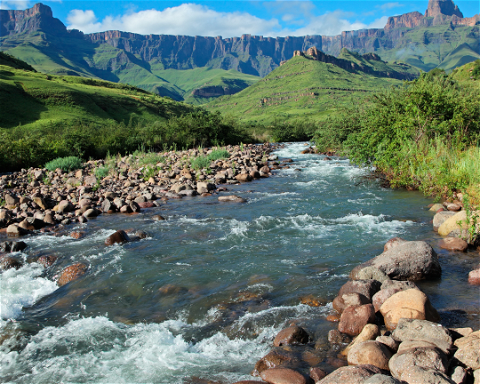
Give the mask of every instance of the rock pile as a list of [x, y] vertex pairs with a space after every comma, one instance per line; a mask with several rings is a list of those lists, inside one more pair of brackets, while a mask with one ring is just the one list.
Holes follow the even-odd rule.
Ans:
[[[314, 340], [309, 330], [294, 324], [280, 332], [275, 339], [273, 349], [257, 362], [252, 374], [271, 384], [303, 383], [316, 384], [339, 383], [359, 384], [392, 383], [414, 384], [421, 383], [476, 383], [480, 383], [480, 331], [474, 332], [471, 328], [449, 329], [439, 324], [440, 317], [428, 298], [413, 281], [440, 278], [441, 271], [436, 252], [426, 243], [395, 238], [386, 243], [384, 253], [355, 268], [350, 275], [352, 279], [343, 285], [333, 303], [334, 310], [338, 313], [338, 329], [330, 330], [327, 343], [321, 339]], [[261, 381], [243, 381], [235, 384], [259, 383]]]
[[[52, 171], [44, 169], [31, 169], [0, 176], [0, 231], [4, 231], [10, 237], [19, 237], [56, 224], [82, 223], [103, 213], [135, 213], [143, 209], [160, 205], [159, 200], [177, 199], [187, 196], [214, 194], [218, 184], [232, 184], [270, 176], [273, 170], [288, 166], [274, 161], [278, 158], [270, 153], [279, 146], [272, 144], [262, 145], [228, 146], [222, 149], [228, 152], [229, 157], [213, 161], [203, 168], [194, 167], [192, 160], [201, 157], [206, 159], [213, 149], [194, 149], [186, 151], [174, 151], [157, 154], [149, 165], [146, 156], [138, 158], [132, 155], [106, 161], [100, 160], [87, 162], [82, 169], [66, 173], [59, 169]], [[108, 175], [102, 174], [98, 169], [110, 171]], [[235, 197], [229, 201], [243, 201]]]

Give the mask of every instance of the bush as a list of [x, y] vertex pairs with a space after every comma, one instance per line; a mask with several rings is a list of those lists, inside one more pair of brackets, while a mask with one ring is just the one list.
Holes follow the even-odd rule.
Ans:
[[204, 156], [201, 156], [194, 158], [191, 160], [191, 164], [193, 169], [198, 170], [205, 168], [207, 168], [210, 164], [211, 162], [208, 157]]
[[66, 172], [73, 170], [80, 169], [82, 165], [82, 163], [81, 159], [75, 156], [70, 156], [68, 157], [58, 158], [49, 162], [45, 164], [45, 168], [50, 171], [53, 171], [59, 168], [63, 171]]
[[106, 177], [109, 173], [111, 169], [110, 167], [106, 167], [102, 166], [100, 167], [95, 169], [95, 176], [100, 179], [102, 179]]
[[213, 161], [225, 158], [229, 158], [230, 157], [230, 153], [227, 150], [223, 149], [217, 149], [215, 150], [214, 150], [207, 156], [208, 160]]

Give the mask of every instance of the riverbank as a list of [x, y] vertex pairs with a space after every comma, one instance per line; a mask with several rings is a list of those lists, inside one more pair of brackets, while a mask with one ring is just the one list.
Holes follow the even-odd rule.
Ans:
[[[215, 194], [201, 198], [170, 199], [159, 207], [145, 208], [137, 214], [103, 214], [85, 224], [75, 224], [58, 233], [42, 233], [21, 238], [29, 247], [12, 255], [25, 263], [18, 270], [10, 269], [2, 274], [2, 299], [26, 303], [16, 309], [5, 329], [15, 326], [20, 337], [14, 344], [15, 351], [1, 356], [10, 362], [1, 377], [7, 381], [32, 382], [31, 371], [36, 370], [38, 381], [100, 382], [113, 381], [141, 382], [198, 383], [207, 381], [226, 383], [247, 379], [256, 362], [267, 354], [277, 333], [294, 321], [325, 342], [329, 331], [337, 326], [325, 320], [331, 310], [331, 303], [353, 267], [380, 253], [387, 239], [398, 236], [411, 240], [428, 240], [438, 253], [443, 272], [442, 279], [418, 283], [448, 326], [467, 325], [475, 321], [473, 304], [479, 292], [465, 285], [468, 271], [473, 262], [472, 252], [462, 253], [441, 250], [437, 244], [441, 237], [432, 232], [432, 213], [424, 208], [432, 202], [417, 192], [384, 189], [368, 177], [370, 171], [351, 166], [347, 160], [314, 155], [299, 155], [304, 145], [294, 144], [276, 152], [280, 159], [293, 159], [292, 167], [279, 170], [274, 178], [226, 187], [234, 194], [247, 201], [242, 204], [221, 203]], [[104, 241], [116, 231], [131, 228], [145, 232], [147, 237], [134, 242], [107, 246]], [[86, 273], [60, 288], [55, 283], [63, 269], [76, 263], [87, 265]], [[327, 355], [319, 342], [310, 361], [331, 367], [339, 362], [336, 356]], [[57, 256], [55, 263], [45, 270], [34, 260], [49, 255]], [[72, 238], [69, 232], [82, 232], [80, 239]], [[13, 290], [14, 284], [22, 286], [19, 292]], [[16, 299], [20, 292], [27, 297]], [[96, 340], [101, 343], [92, 345], [89, 341]], [[11, 338], [0, 352], [4, 353]], [[156, 220], [158, 214], [167, 220]]]

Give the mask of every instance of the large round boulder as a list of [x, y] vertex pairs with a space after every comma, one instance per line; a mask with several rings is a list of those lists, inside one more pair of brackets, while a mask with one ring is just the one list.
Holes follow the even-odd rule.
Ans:
[[392, 330], [396, 328], [399, 321], [401, 318], [426, 320], [436, 322], [440, 321], [440, 317], [435, 309], [431, 304], [428, 298], [424, 293], [417, 289], [410, 289], [396, 293], [386, 300], [380, 308], [380, 313], [383, 315], [385, 324], [388, 330]]
[[360, 334], [366, 324], [375, 322], [375, 312], [374, 308], [372, 304], [365, 304], [367, 305], [355, 306], [350, 306], [345, 309], [341, 316], [340, 321], [338, 326], [338, 330], [343, 333], [353, 336]]
[[284, 329], [278, 333], [274, 340], [274, 346], [278, 347], [284, 345], [291, 345], [304, 344], [308, 343], [309, 336], [307, 332], [302, 328], [295, 325], [293, 325]]
[[262, 372], [260, 376], [265, 381], [272, 384], [314, 384], [311, 378], [302, 374], [295, 370], [287, 368], [270, 368]]
[[77, 279], [85, 273], [87, 269], [86, 265], [81, 263], [77, 263], [68, 267], [63, 270], [58, 279], [57, 282], [58, 285], [61, 286], [65, 285], [70, 282]]
[[351, 273], [351, 278], [355, 279], [359, 271], [368, 266], [372, 266], [382, 271], [392, 279], [399, 280], [409, 280], [413, 281], [417, 280], [437, 278], [441, 276], [441, 268], [436, 253], [430, 245], [423, 241], [410, 241], [400, 244], [384, 252], [378, 256], [354, 268]]
[[347, 358], [349, 365], [371, 364], [379, 368], [384, 370], [388, 370], [388, 363], [393, 354], [390, 351], [387, 346], [377, 341], [371, 340], [358, 343], [351, 348], [348, 354]]

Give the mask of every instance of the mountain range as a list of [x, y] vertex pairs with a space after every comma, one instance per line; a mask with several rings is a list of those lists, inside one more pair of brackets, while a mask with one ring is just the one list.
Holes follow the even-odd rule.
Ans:
[[50, 8], [40, 3], [24, 11], [0, 10], [0, 49], [25, 61], [38, 70], [50, 74], [83, 76], [130, 84], [176, 100], [183, 100], [195, 104], [207, 102], [216, 97], [235, 93], [251, 85], [294, 56], [295, 51], [303, 52], [313, 47], [330, 56], [339, 56], [344, 48], [360, 54], [375, 53], [384, 61], [405, 63], [425, 71], [438, 67], [449, 70], [480, 58], [480, 14], [466, 19], [452, 0], [430, 0], [425, 13], [413, 12], [389, 18], [384, 28], [342, 32], [336, 36], [267, 37], [248, 35], [230, 38], [193, 36], [143, 35], [119, 31], [108, 31], [90, 34], [85, 34], [77, 30], [68, 30], [62, 22], [54, 17]]

